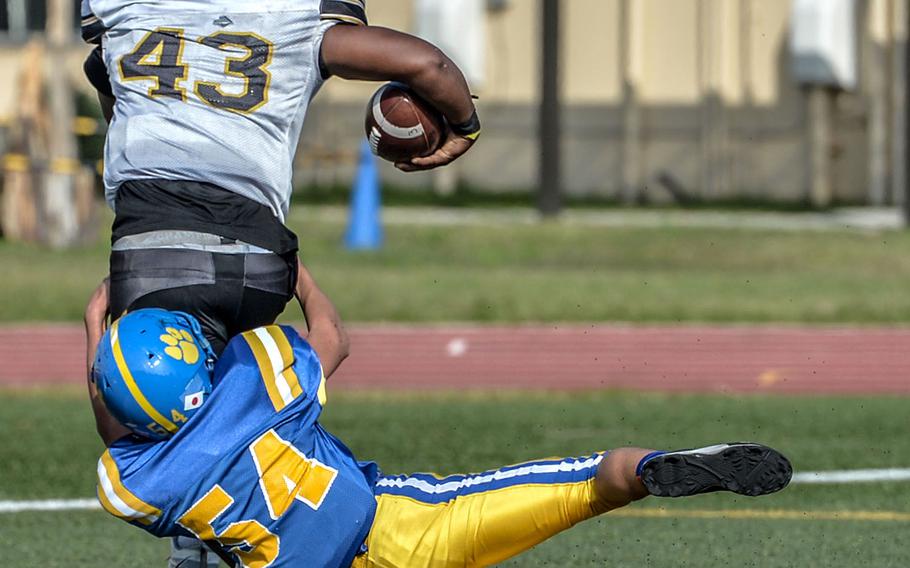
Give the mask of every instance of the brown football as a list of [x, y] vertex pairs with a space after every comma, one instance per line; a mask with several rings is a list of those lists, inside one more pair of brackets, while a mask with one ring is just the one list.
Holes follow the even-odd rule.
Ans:
[[441, 143], [445, 129], [445, 123], [442, 114], [403, 83], [387, 83], [378, 89], [370, 100], [366, 110], [365, 131], [373, 153], [390, 162], [408, 162], [413, 158], [427, 156], [435, 152]]

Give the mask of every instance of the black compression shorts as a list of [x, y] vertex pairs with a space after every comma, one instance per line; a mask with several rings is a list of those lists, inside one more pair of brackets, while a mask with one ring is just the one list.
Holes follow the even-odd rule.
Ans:
[[203, 332], [217, 355], [221, 353], [232, 336], [257, 327], [273, 323], [292, 297], [296, 280], [296, 256], [270, 253], [221, 253], [198, 250], [161, 248], [113, 251], [110, 260], [111, 312], [115, 319], [127, 311], [153, 307], [186, 312], [200, 320]]

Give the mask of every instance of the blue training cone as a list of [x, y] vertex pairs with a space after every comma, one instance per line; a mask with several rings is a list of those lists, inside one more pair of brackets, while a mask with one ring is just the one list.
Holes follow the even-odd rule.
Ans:
[[380, 217], [381, 197], [377, 166], [368, 142], [364, 139], [361, 144], [359, 156], [358, 167], [351, 198], [349, 223], [345, 237], [345, 246], [351, 250], [371, 250], [380, 248], [383, 240], [383, 233]]

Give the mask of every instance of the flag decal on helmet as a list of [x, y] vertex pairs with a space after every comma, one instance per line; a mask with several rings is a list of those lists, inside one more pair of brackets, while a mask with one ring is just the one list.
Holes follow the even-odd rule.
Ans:
[[204, 392], [200, 391], [184, 396], [184, 411], [186, 411], [198, 408], [202, 405], [204, 398]]

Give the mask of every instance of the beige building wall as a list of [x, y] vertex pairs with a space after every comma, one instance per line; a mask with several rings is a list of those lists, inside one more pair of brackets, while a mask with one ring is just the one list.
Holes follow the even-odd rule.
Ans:
[[[619, 30], [621, 0], [578, 0], [566, 3], [563, 30], [564, 52], [562, 72], [567, 102], [574, 104], [618, 104], [622, 98], [621, 37]], [[539, 75], [538, 70], [539, 53], [534, 52], [533, 62], [526, 64], [530, 75], [536, 79]], [[526, 102], [535, 99], [536, 81], [527, 94]], [[538, 37], [530, 37], [531, 46], [539, 46]], [[534, 6], [535, 2], [527, 2], [528, 5]], [[532, 29], [538, 30], [536, 23]], [[498, 97], [491, 93], [492, 98]]]
[[675, 0], [671, 2], [662, 2], [658, 0], [645, 0], [641, 18], [648, 24], [634, 28], [641, 33], [631, 39], [642, 51], [642, 76], [638, 88], [643, 104], [694, 104], [699, 98], [699, 70], [697, 6], [699, 0]]
[[781, 84], [781, 79], [788, 76], [788, 69], [781, 69], [787, 63], [785, 55], [789, 20], [790, 4], [789, 0], [748, 0], [745, 4], [747, 18], [742, 35], [746, 53], [743, 57], [744, 63], [748, 68], [743, 77], [745, 95], [750, 96], [755, 105], [770, 106], [775, 104], [779, 97], [781, 89], [787, 86]]
[[[618, 104], [621, 99], [622, 56], [621, 35], [623, 2], [628, 2], [641, 20], [633, 39], [641, 53], [641, 96], [644, 103], [695, 104], [707, 86], [715, 86], [727, 102], [741, 102], [746, 91], [751, 91], [753, 103], [769, 105], [775, 102], [779, 87], [781, 50], [785, 49], [791, 0], [573, 0], [564, 2], [563, 31], [563, 75], [565, 101], [571, 104]], [[513, 0], [505, 11], [489, 13], [486, 23], [486, 85], [479, 92], [487, 102], [529, 104], [536, 100], [539, 82], [540, 41], [539, 8], [537, 0]], [[371, 24], [406, 30], [413, 30], [413, 0], [385, 0], [367, 4]], [[369, 96], [372, 86], [333, 81], [326, 86], [324, 95], [339, 101], [361, 100]], [[705, 43], [714, 44], [703, 50]]]
[[[509, 8], [502, 12], [488, 17], [486, 32], [487, 51], [486, 55], [487, 85], [480, 93], [484, 101], [505, 103], [524, 104], [534, 99], [539, 88], [539, 77], [537, 62], [540, 55], [539, 38], [540, 33], [537, 18], [537, 1], [511, 2]], [[580, 0], [584, 4], [588, 0]]]

